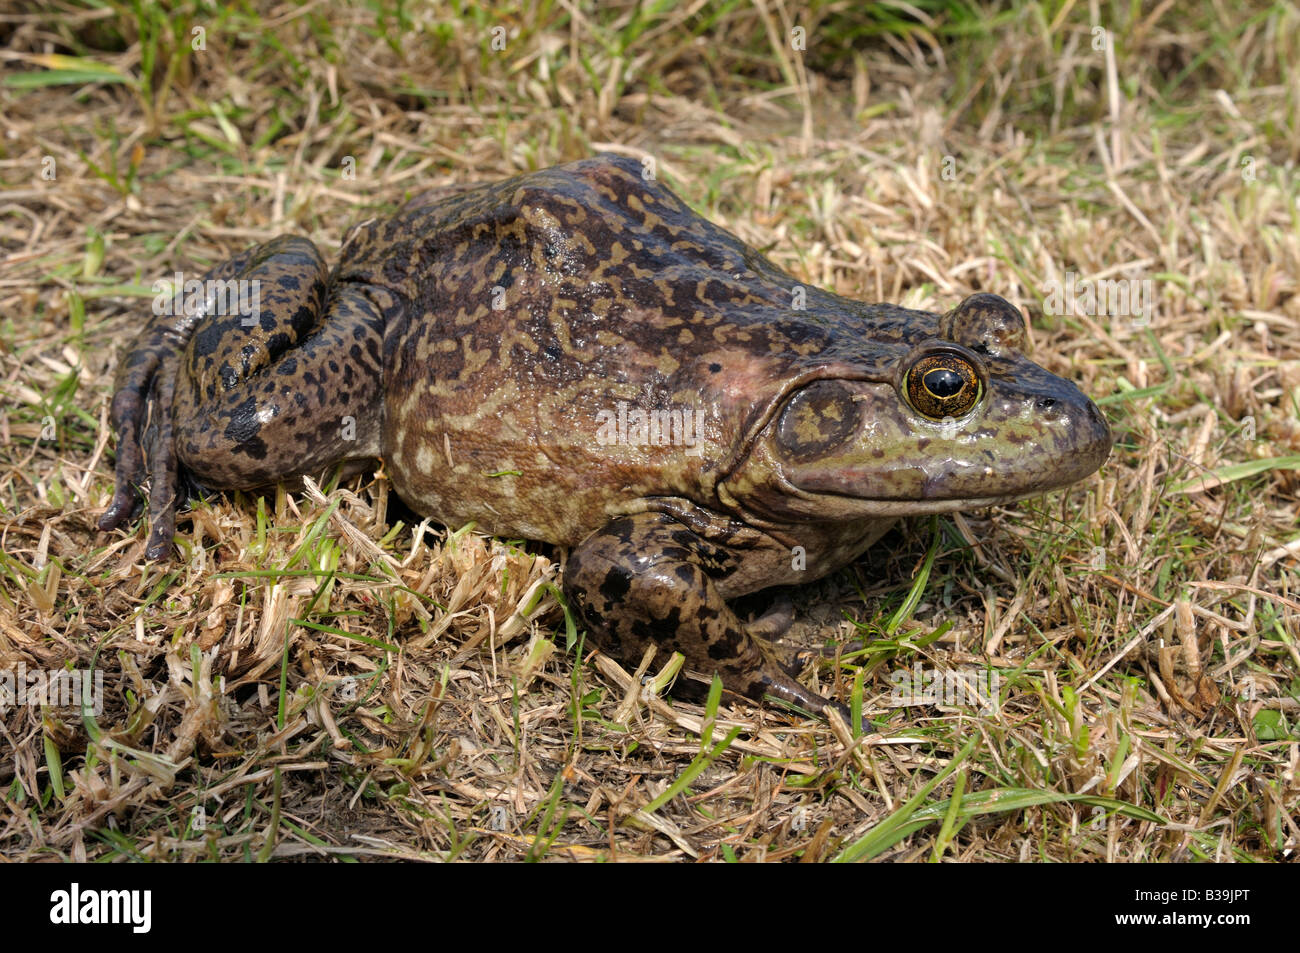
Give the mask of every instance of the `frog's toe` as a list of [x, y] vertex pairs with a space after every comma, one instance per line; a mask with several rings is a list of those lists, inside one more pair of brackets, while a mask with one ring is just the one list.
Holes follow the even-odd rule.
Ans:
[[149, 539], [145, 552], [146, 559], [153, 561], [166, 560], [175, 554], [175, 545], [173, 541], [175, 523], [174, 525], [174, 514], [171, 520], [161, 519], [151, 523], [151, 527]]
[[150, 532], [145, 554], [147, 559], [154, 560], [163, 559], [172, 554], [179, 480], [173, 429], [174, 375], [164, 375], [158, 380], [153, 397], [154, 416], [147, 435], [147, 457], [151, 467], [151, 490], [149, 498], [149, 520]]
[[109, 531], [133, 521], [142, 509], [142, 496], [140, 488], [145, 476], [145, 468], [140, 440], [146, 414], [145, 404], [140, 393], [133, 388], [122, 388], [114, 397], [110, 416], [119, 434], [114, 476], [114, 491], [109, 505], [98, 521], [99, 530]]
[[783, 639], [793, 624], [795, 616], [793, 603], [788, 594], [781, 592], [771, 599], [768, 607], [764, 612], [751, 617], [744, 627], [751, 638], [761, 640], [767, 644], [766, 654], [793, 678], [797, 679], [815, 658], [822, 657], [818, 650], [788, 642]]
[[[830, 699], [827, 703], [827, 709], [833, 708], [847, 725], [852, 725], [852, 714], [847, 705]], [[827, 713], [824, 710], [823, 714]]]
[[117, 458], [114, 470], [114, 491], [109, 505], [98, 521], [99, 530], [108, 531], [135, 520], [142, 508], [142, 497], [140, 486], [144, 479], [145, 472], [139, 438], [139, 426], [130, 420], [118, 426], [120, 434], [118, 445]]
[[114, 493], [109, 505], [99, 519], [97, 525], [101, 531], [109, 531], [132, 522], [138, 517], [143, 507], [140, 491], [134, 482], [119, 478], [115, 484]]
[[837, 702], [829, 700], [805, 687], [792, 677], [776, 670], [770, 664], [757, 674], [756, 679], [743, 691], [744, 695], [757, 700], [765, 695], [802, 709], [816, 716], [825, 717], [829, 708], [836, 708], [847, 721], [850, 716], [847, 707]]
[[762, 638], [773, 642], [785, 635], [793, 623], [795, 614], [792, 600], [784, 593], [780, 593], [772, 601], [766, 611], [750, 620], [747, 625], [747, 630], [752, 637]]
[[866, 639], [853, 639], [842, 643], [830, 644], [820, 647], [817, 652], [819, 657], [827, 659], [838, 659], [848, 656], [853, 656], [865, 651], [872, 642]]
[[97, 527], [102, 531], [109, 531], [132, 522], [139, 516], [143, 506], [138, 489], [130, 483], [117, 483], [113, 498], [108, 507], [98, 520]]

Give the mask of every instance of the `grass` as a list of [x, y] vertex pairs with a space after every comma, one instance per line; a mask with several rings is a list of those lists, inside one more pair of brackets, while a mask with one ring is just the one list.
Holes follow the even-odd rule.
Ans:
[[[0, 713], [0, 850], [9, 858], [220, 860], [318, 859], [1097, 860], [1294, 860], [1300, 811], [1300, 298], [1299, 14], [1292, 4], [874, 4], [680, 4], [448, 3], [444, 8], [374, 1], [321, 7], [48, 3], [0, 23], [0, 395], [0, 671], [93, 668], [104, 675], [104, 709], [21, 705]], [[799, 590], [794, 640], [842, 650], [806, 678], [863, 713], [846, 727], [711, 696], [702, 705], [659, 697], [673, 670], [654, 657], [632, 672], [589, 650], [558, 602], [558, 552], [424, 524], [398, 508], [382, 475], [200, 502], [180, 528], [178, 562], [144, 563], [144, 532], [99, 534], [94, 525], [112, 490], [107, 406], [116, 362], [162, 277], [203, 268], [272, 235], [295, 230], [334, 253], [346, 227], [428, 187], [489, 180], [611, 147], [654, 162], [678, 194], [806, 280], [850, 296], [942, 311], [977, 289], [1002, 293], [1031, 314], [1036, 359], [1098, 398], [1118, 436], [1110, 462], [1077, 488], [1013, 507], [902, 524], [853, 567]], [[1152, 283], [1151, 320], [1054, 306], [1049, 282], [1129, 278]], [[923, 670], [961, 674], [998, 704], [897, 703], [899, 685]]]

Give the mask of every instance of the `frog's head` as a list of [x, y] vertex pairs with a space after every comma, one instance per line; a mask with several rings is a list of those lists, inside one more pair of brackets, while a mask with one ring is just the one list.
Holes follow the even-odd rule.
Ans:
[[1098, 407], [1073, 384], [1044, 370], [1025, 356], [1027, 337], [1025, 322], [1017, 308], [994, 294], [976, 294], [908, 338], [889, 343], [887, 360], [877, 358], [870, 373], [857, 373], [850, 364], [810, 376], [783, 397], [758, 431], [745, 460], [719, 484], [720, 493], [739, 507], [774, 520], [888, 517], [982, 507], [1036, 495], [1076, 482], [1100, 468], [1111, 450], [1111, 432]]

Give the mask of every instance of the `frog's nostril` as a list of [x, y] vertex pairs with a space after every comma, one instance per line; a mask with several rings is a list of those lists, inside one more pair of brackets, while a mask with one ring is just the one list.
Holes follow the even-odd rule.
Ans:
[[1036, 409], [1040, 411], [1046, 411], [1055, 407], [1058, 402], [1055, 398], [1045, 397], [1037, 400], [1036, 405]]

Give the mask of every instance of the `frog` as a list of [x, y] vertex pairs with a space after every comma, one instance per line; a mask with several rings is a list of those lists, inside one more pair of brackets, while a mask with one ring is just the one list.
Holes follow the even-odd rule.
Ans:
[[346, 232], [335, 266], [305, 236], [278, 236], [215, 266], [204, 277], [198, 306], [155, 309], [117, 368], [110, 411], [118, 437], [113, 496], [98, 525], [106, 532], [132, 523], [148, 499], [147, 560], [171, 556], [178, 508], [201, 493], [261, 487], [339, 465], [381, 468], [408, 507], [450, 528], [469, 524], [502, 538], [537, 540], [560, 549], [563, 602], [597, 649], [632, 666], [649, 650], [681, 653], [686, 667], [739, 699], [773, 699], [818, 717], [848, 709], [802, 684], [798, 666], [777, 639], [785, 625], [741, 614], [739, 600], [820, 579], [852, 563], [901, 518], [999, 506], [1077, 483], [1108, 459], [1112, 435], [1102, 412], [1078, 387], [1029, 359], [1027, 323], [1020, 309], [996, 294], [976, 291], [943, 313], [855, 300], [798, 280], [734, 234], [699, 215], [640, 160], [604, 153], [495, 182], [419, 194], [389, 217], [364, 220]]

